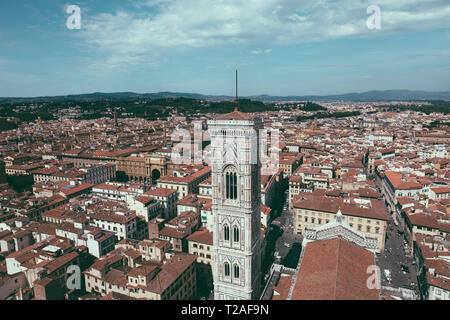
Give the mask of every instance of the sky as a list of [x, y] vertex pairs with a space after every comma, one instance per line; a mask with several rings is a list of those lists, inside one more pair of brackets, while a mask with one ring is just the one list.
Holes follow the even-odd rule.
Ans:
[[[12, 1], [0, 1], [0, 97], [23, 97], [76, 94], [99, 92], [131, 92], [146, 93], [165, 91], [225, 95], [234, 95], [234, 70], [239, 69], [239, 93], [244, 96], [264, 94], [275, 95], [320, 95], [379, 90], [402, 89], [434, 91], [450, 91], [450, 0], [114, 0], [102, 1], [16, 0]], [[73, 19], [76, 12], [66, 10], [74, 5], [80, 9], [80, 20]], [[379, 7], [379, 17], [376, 11], [368, 10], [369, 6]], [[78, 23], [80, 28], [68, 28]]]

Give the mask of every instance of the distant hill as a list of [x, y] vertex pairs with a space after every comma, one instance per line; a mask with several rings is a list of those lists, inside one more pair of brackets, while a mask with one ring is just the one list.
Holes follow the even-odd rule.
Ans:
[[[427, 100], [450, 100], [450, 91], [435, 92], [425, 91], [397, 90], [385, 90], [379, 91], [375, 90], [361, 93], [350, 93], [334, 95], [316, 96], [312, 95], [306, 96], [276, 96], [264, 95], [241, 97], [253, 100], [265, 102], [296, 101], [337, 101], [341, 100], [348, 101], [398, 101]], [[95, 92], [95, 93], [75, 95], [34, 97], [32, 98], [8, 97], [0, 98], [0, 103], [46, 101], [62, 101], [112, 99], [144, 98], [151, 99], [177, 98], [180, 97], [194, 99], [213, 101], [224, 101], [234, 99], [234, 96], [206, 95], [195, 93], [185, 93], [169, 92], [147, 93], [142, 94], [131, 92], [125, 92], [105, 93]]]
[[419, 100], [450, 100], [450, 91], [436, 92], [421, 91], [401, 90], [387, 90], [379, 91], [375, 90], [361, 93], [351, 93], [335, 95], [317, 96], [273, 96], [265, 95], [248, 97], [251, 99], [269, 102], [280, 101], [337, 101], [341, 100], [348, 101], [387, 101], [398, 101], [402, 100], [406, 101]]

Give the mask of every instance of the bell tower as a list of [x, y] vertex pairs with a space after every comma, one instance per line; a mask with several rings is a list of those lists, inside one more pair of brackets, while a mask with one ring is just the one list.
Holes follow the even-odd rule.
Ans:
[[240, 112], [236, 108], [234, 112], [216, 117], [216, 119], [208, 121], [208, 128], [211, 138], [211, 155], [210, 164], [212, 168], [212, 209], [214, 220], [214, 254], [215, 260], [213, 273], [214, 277], [214, 294], [215, 300], [254, 300], [259, 299], [261, 278], [261, 234], [260, 207], [261, 200], [260, 189], [260, 173], [261, 169], [260, 158], [259, 133], [263, 126], [262, 118], [253, 118], [248, 114]]

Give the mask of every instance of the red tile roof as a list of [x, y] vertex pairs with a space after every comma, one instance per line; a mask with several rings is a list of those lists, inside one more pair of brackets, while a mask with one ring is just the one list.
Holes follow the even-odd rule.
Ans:
[[206, 244], [211, 245], [213, 245], [213, 233], [208, 231], [209, 230], [203, 229], [205, 230], [199, 230], [190, 235], [187, 239], [188, 241], [192, 241]]
[[249, 121], [247, 120], [251, 120], [254, 118], [250, 114], [244, 113], [237, 110], [234, 110], [233, 112], [217, 116], [216, 120], [244, 120]]
[[300, 270], [295, 284], [291, 300], [379, 300], [379, 290], [375, 289], [369, 289], [367, 286], [367, 281], [370, 275], [366, 272], [368, 267], [375, 264], [374, 254], [363, 248], [342, 238], [333, 238], [335, 239], [317, 241], [309, 243], [306, 247], [304, 256], [301, 262]]
[[155, 188], [144, 193], [145, 195], [149, 195], [162, 197], [166, 197], [177, 192], [175, 189], [165, 188]]
[[372, 208], [362, 207], [356, 204], [352, 204], [344, 203], [344, 199], [339, 198], [315, 197], [311, 197], [304, 200], [299, 200], [294, 203], [294, 208], [304, 209], [332, 213], [336, 213], [340, 208], [342, 214], [360, 217], [376, 219], [381, 220], [388, 220], [383, 204], [381, 200], [371, 200]]

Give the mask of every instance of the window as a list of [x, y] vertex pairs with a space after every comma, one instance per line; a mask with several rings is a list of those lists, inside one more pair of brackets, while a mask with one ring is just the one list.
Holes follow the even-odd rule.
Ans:
[[371, 230], [370, 226], [367, 226], [366, 228], [366, 232], [370, 232]]
[[378, 235], [379, 231], [379, 227], [376, 227], [375, 230], [375, 231]]
[[233, 241], [235, 242], [239, 242], [239, 228], [236, 226], [234, 226], [233, 231]]
[[238, 279], [240, 275], [240, 269], [238, 265], [235, 265], [234, 268], [234, 278]]
[[225, 191], [226, 199], [235, 200], [237, 199], [237, 173], [235, 168], [231, 166], [231, 167], [227, 168], [225, 172]]
[[362, 225], [358, 225], [358, 231], [361, 231], [362, 229]]
[[230, 239], [230, 229], [228, 225], [225, 225], [224, 228], [224, 239], [225, 241], [229, 241]]
[[230, 266], [228, 262], [225, 262], [224, 264], [224, 268], [225, 276], [228, 277], [230, 276]]

